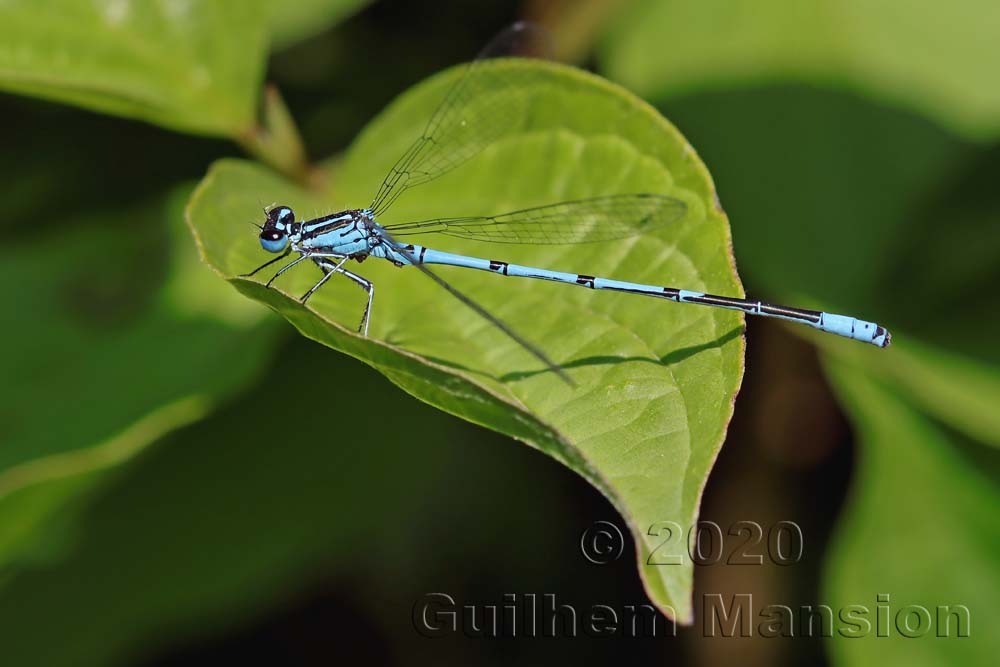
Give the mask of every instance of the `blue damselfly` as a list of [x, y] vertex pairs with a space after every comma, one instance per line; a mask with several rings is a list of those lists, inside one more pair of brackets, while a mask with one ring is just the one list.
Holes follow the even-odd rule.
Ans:
[[366, 335], [374, 296], [374, 284], [346, 268], [347, 261], [377, 257], [401, 266], [416, 267], [527, 350], [566, 380], [565, 372], [540, 349], [426, 267], [434, 263], [492, 272], [504, 276], [542, 279], [590, 288], [655, 297], [673, 301], [737, 310], [746, 313], [804, 323], [817, 329], [883, 347], [889, 344], [890, 332], [877, 324], [848, 316], [771, 304], [757, 300], [708, 294], [697, 291], [609, 279], [588, 274], [563, 272], [436, 250], [409, 242], [410, 237], [432, 233], [468, 239], [509, 244], [554, 244], [605, 243], [658, 230], [684, 218], [689, 206], [679, 198], [653, 193], [616, 194], [534, 207], [500, 215], [445, 218], [382, 226], [377, 220], [406, 190], [435, 179], [464, 163], [511, 130], [530, 109], [532, 101], [519, 84], [518, 73], [530, 70], [506, 67], [495, 58], [520, 53], [526, 44], [538, 43], [538, 29], [520, 22], [498, 35], [464, 71], [432, 115], [424, 131], [392, 167], [370, 205], [299, 222], [290, 207], [281, 205], [268, 208], [259, 241], [266, 251], [280, 255], [245, 276], [252, 275], [294, 253], [299, 255], [275, 273], [267, 285], [293, 266], [309, 259], [323, 271], [323, 277], [300, 298], [304, 302], [332, 276], [341, 275], [361, 286], [368, 295], [359, 330]]

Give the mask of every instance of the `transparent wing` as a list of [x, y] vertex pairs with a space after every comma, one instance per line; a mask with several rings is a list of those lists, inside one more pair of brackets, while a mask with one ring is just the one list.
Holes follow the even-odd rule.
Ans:
[[[563, 368], [549, 357], [545, 352], [522, 336], [517, 331], [446, 281], [413, 256], [405, 248], [399, 247], [397, 251], [404, 255], [411, 265], [415, 267], [460, 301], [489, 322], [540, 361], [551, 371], [570, 386], [575, 387], [575, 383]], [[390, 242], [398, 246], [392, 238], [388, 237]]]
[[569, 244], [610, 241], [651, 232], [683, 219], [688, 207], [682, 200], [667, 196], [652, 194], [625, 194], [598, 197], [547, 205], [494, 216], [446, 218], [399, 224], [385, 227], [394, 238], [418, 234], [437, 233], [462, 238], [498, 243], [521, 244]]
[[521, 21], [504, 30], [487, 45], [451, 88], [428, 122], [423, 132], [390, 170], [369, 208], [377, 214], [382, 213], [406, 190], [437, 178], [465, 162], [501, 137], [523, 126], [528, 114], [531, 90], [526, 84], [538, 74], [529, 67], [511, 67], [509, 63], [494, 60], [509, 56], [525, 55], [544, 56], [546, 52], [547, 34], [542, 28]]

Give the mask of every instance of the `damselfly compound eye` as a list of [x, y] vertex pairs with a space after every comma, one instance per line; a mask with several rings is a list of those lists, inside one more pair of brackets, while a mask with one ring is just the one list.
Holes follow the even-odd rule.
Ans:
[[266, 251], [274, 253], [280, 253], [288, 246], [288, 235], [281, 231], [274, 229], [266, 229], [260, 233], [260, 241], [261, 245]]

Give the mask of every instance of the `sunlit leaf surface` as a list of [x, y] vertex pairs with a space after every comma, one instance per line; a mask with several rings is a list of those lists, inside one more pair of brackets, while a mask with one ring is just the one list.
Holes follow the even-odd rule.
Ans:
[[[191, 200], [188, 217], [207, 262], [248, 296], [268, 304], [309, 337], [371, 364], [408, 392], [444, 410], [518, 438], [569, 465], [607, 495], [625, 517], [639, 546], [640, 571], [651, 598], [671, 615], [689, 621], [692, 569], [688, 558], [680, 565], [645, 565], [648, 555], [663, 539], [646, 534], [654, 522], [670, 520], [686, 526], [696, 519], [701, 490], [722, 441], [742, 374], [742, 324], [740, 316], [721, 311], [535, 281], [519, 281], [462, 270], [442, 269], [439, 273], [508, 322], [566, 367], [577, 385], [573, 389], [412, 268], [400, 269], [374, 259], [353, 268], [377, 285], [370, 339], [354, 334], [365, 295], [348, 281], [332, 281], [304, 307], [296, 299], [320, 276], [315, 267], [304, 265], [268, 289], [256, 281], [236, 277], [269, 259], [244, 221], [261, 219], [260, 203], [292, 205], [302, 217], [368, 204], [389, 167], [417, 135], [456, 73], [450, 70], [407, 93], [364, 131], [345, 158], [329, 193], [306, 193], [253, 164], [231, 161], [216, 163]], [[709, 174], [680, 134], [642, 101], [599, 79], [565, 67], [521, 62], [506, 65], [530, 69], [534, 103], [527, 122], [456, 171], [405, 194], [383, 219], [386, 223], [446, 215], [489, 214], [566, 199], [626, 192], [659, 192], [684, 199], [689, 208], [688, 218], [660, 234], [601, 246], [495, 247], [449, 239], [441, 248], [553, 268], [737, 295], [742, 291], [731, 260], [728, 224], [717, 205]], [[372, 412], [371, 406], [343, 405], [333, 419], [393, 419]]]

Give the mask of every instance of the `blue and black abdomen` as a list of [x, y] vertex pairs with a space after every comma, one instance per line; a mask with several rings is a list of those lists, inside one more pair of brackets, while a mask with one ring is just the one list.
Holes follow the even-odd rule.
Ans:
[[[889, 332], [877, 324], [851, 317], [818, 311], [775, 305], [760, 301], [715, 295], [694, 291], [609, 279], [586, 274], [570, 273], [514, 264], [498, 260], [490, 260], [443, 252], [420, 246], [409, 245], [403, 247], [405, 254], [418, 263], [449, 265], [488, 271], [501, 275], [555, 281], [594, 289], [629, 293], [660, 298], [682, 303], [689, 303], [741, 311], [747, 314], [777, 318], [806, 324], [820, 330], [886, 348], [891, 338]], [[413, 263], [403, 256], [404, 264]]]

